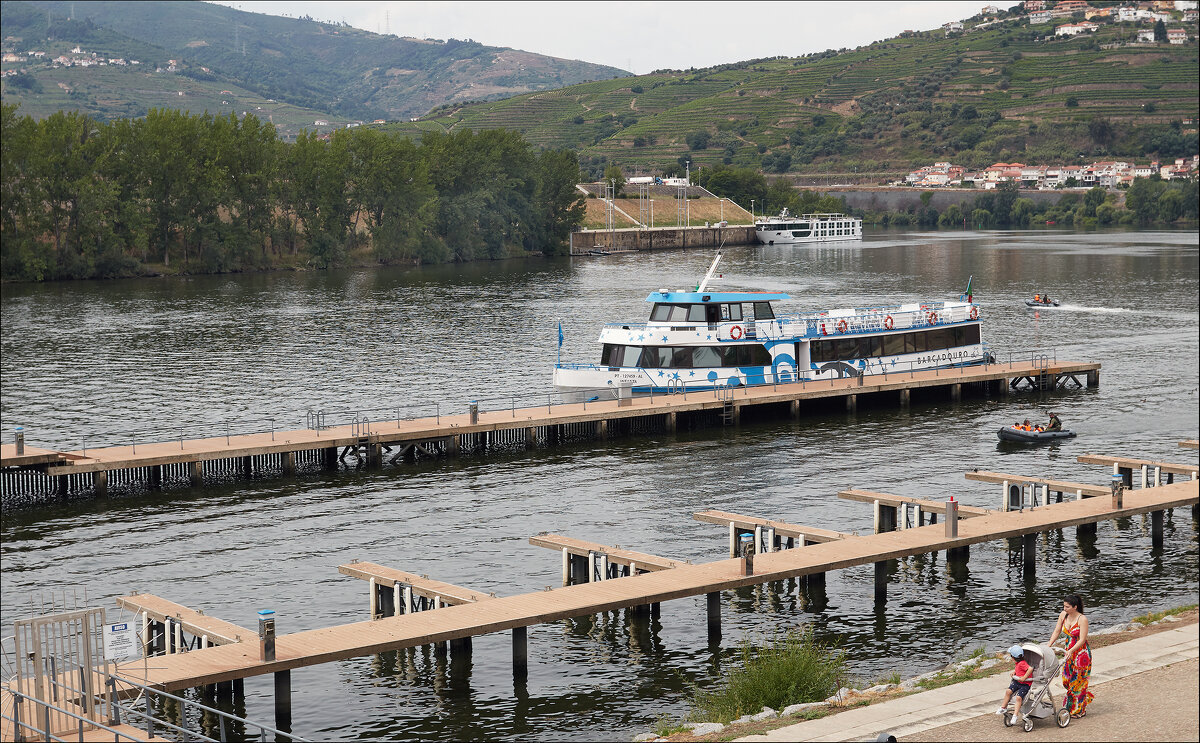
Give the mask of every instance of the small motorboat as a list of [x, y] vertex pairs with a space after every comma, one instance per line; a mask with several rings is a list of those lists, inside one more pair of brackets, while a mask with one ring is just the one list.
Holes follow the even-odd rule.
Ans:
[[1035, 308], [1059, 307], [1059, 302], [1055, 300], [1046, 301], [1038, 299], [1026, 299], [1025, 303], [1028, 307]]
[[998, 438], [1003, 441], [1026, 443], [1039, 443], [1076, 437], [1076, 432], [1065, 429], [1057, 431], [1028, 431], [1012, 426], [1005, 426], [998, 430]]
[[587, 255], [594, 256], [607, 256], [611, 255], [611, 251], [600, 246], [587, 250]]

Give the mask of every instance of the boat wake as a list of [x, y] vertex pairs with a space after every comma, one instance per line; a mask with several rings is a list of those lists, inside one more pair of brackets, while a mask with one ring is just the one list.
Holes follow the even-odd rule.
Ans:
[[1082, 312], [1111, 314], [1130, 313], [1136, 311], [1131, 309], [1118, 307], [1092, 307], [1068, 304], [1062, 304], [1053, 309], [1062, 312]]

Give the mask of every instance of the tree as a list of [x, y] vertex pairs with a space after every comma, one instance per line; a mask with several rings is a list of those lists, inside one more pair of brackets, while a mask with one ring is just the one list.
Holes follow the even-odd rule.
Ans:
[[1079, 106], [1079, 102], [1077, 97], [1073, 96], [1068, 96], [1065, 101], [1065, 106], [1068, 108], [1075, 108]]
[[623, 193], [626, 181], [623, 171], [618, 165], [613, 164], [608, 166], [604, 172], [604, 185], [613, 185], [613, 191], [614, 195]]
[[685, 137], [685, 141], [689, 148], [694, 151], [706, 149], [710, 140], [710, 134], [705, 130], [702, 130], [690, 133]]
[[1160, 18], [1155, 24], [1153, 28], [1155, 42], [1162, 43], [1167, 41], [1167, 31], [1164, 23]]

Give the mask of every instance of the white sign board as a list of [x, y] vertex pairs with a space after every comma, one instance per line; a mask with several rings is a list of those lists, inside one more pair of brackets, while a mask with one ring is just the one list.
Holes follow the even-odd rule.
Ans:
[[104, 624], [104, 634], [105, 657], [109, 662], [139, 657], [139, 645], [133, 624], [129, 622], [121, 622]]

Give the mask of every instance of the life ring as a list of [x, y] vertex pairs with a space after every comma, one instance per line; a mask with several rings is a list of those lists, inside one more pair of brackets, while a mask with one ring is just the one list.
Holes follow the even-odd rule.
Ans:
[[889, 330], [893, 329], [894, 325], [893, 316], [889, 315], [884, 318], [883, 325], [884, 329]]
[[837, 325], [837, 329], [839, 333], [845, 333], [848, 327], [847, 323], [848, 322], [844, 319], [838, 321]]
[[738, 325], [733, 325], [730, 331], [730, 335], [731, 339], [736, 340], [743, 338], [743, 329]]
[[972, 306], [970, 313], [970, 319], [974, 320], [978, 319], [979, 314], [978, 311], [978, 307]]
[[937, 312], [930, 312], [927, 316], [927, 321], [929, 325], [937, 325], [939, 320]]

